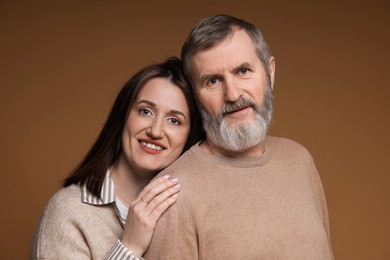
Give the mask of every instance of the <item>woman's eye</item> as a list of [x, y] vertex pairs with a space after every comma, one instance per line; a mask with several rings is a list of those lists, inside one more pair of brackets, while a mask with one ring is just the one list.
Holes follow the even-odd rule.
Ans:
[[170, 118], [169, 121], [171, 124], [176, 125], [180, 125], [181, 123], [178, 119], [174, 118]]
[[144, 115], [151, 115], [151, 111], [147, 109], [139, 109], [138, 113], [139, 111], [139, 114]]

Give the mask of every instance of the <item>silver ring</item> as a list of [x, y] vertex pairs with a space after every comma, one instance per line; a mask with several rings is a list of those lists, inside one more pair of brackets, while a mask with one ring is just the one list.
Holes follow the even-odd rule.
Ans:
[[149, 203], [145, 201], [144, 198], [141, 198], [141, 199], [144, 203], [148, 204]]

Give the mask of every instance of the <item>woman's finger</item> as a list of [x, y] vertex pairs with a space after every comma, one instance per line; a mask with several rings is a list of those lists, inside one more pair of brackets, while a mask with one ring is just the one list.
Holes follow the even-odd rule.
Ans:
[[157, 185], [162, 182], [169, 180], [170, 176], [169, 175], [165, 175], [154, 179], [145, 186], [139, 194], [138, 193], [137, 199], [141, 199], [150, 189], [156, 185]]
[[148, 217], [150, 218], [150, 220], [156, 223], [163, 213], [172, 205], [176, 202], [178, 195], [178, 193], [173, 194], [173, 195], [166, 199], [156, 207], [154, 209]]
[[180, 184], [177, 184], [165, 190], [159, 194], [153, 197], [147, 204], [143, 210], [145, 215], [148, 216], [158, 207], [171, 197], [176, 194], [180, 191]]
[[137, 198], [143, 202], [143, 203], [148, 204], [157, 196], [162, 193], [169, 189], [178, 183], [178, 179], [176, 178], [170, 180], [169, 179], [165, 179], [162, 181], [150, 187], [145, 193], [141, 192], [139, 196]]

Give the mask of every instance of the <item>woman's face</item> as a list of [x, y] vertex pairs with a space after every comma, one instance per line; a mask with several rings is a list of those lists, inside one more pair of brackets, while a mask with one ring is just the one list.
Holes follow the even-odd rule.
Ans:
[[129, 113], [122, 135], [122, 143], [124, 158], [127, 162], [129, 167], [138, 172], [156, 172], [166, 167], [179, 157], [182, 151], [190, 131], [190, 116], [185, 97], [181, 89], [164, 78], [153, 78], [146, 83], [141, 89]]

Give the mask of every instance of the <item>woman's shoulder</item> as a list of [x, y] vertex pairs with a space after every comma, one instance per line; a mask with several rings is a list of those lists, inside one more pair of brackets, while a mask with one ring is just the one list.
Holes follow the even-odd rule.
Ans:
[[[38, 222], [34, 236], [33, 245], [38, 245], [36, 243], [47, 242], [46, 237], [55, 237], [66, 229], [67, 233], [71, 228], [72, 224], [77, 217], [78, 210], [81, 206], [81, 198], [80, 200], [81, 192], [80, 187], [76, 185], [72, 185], [67, 187], [63, 188], [58, 191], [50, 198], [43, 211]], [[45, 241], [40, 241], [43, 239]]]
[[107, 231], [104, 227], [113, 227], [114, 231], [120, 230], [120, 225], [111, 220], [116, 218], [115, 211], [110, 207], [97, 207], [82, 201], [82, 190], [80, 186], [76, 185], [72, 185], [61, 189], [54, 194], [49, 200], [39, 220], [36, 228], [34, 234], [30, 251], [30, 255], [33, 259], [42, 257], [46, 259], [57, 258], [54, 256], [72, 255], [68, 250], [71, 246], [75, 250], [74, 254], [77, 254], [76, 249], [88, 250], [86, 236], [95, 241], [96, 234], [102, 230]]
[[58, 205], [65, 206], [75, 206], [75, 204], [77, 204], [81, 203], [81, 190], [80, 186], [76, 185], [71, 185], [67, 187], [65, 187], [56, 192], [50, 199], [48, 205], [54, 206]]
[[44, 218], [50, 216], [50, 219], [57, 218], [64, 218], [70, 215], [78, 209], [82, 207], [81, 196], [81, 188], [77, 185], [72, 185], [61, 189], [54, 194], [49, 200], [44, 210]]

